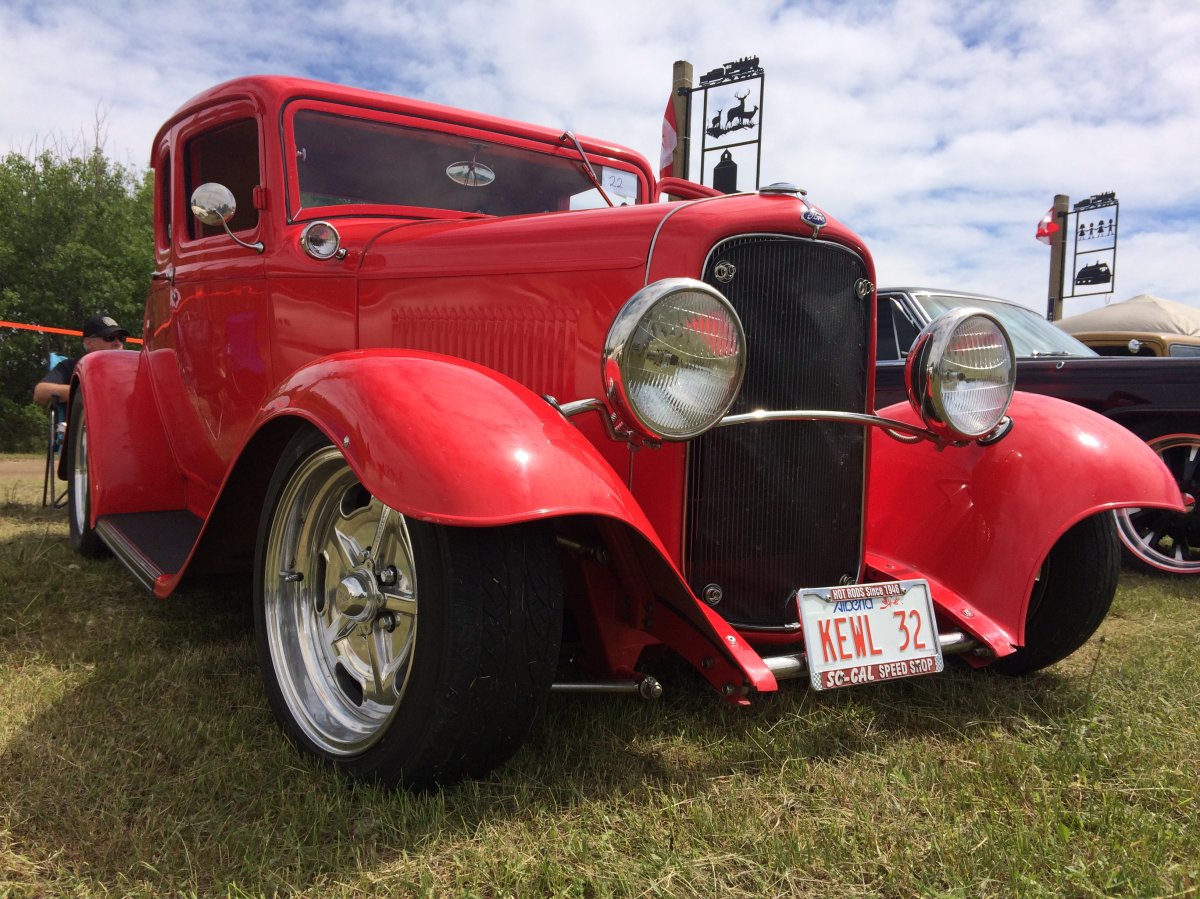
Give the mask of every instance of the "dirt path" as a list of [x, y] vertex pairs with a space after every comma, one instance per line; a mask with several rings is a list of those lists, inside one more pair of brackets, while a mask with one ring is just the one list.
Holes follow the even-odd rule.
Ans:
[[35, 480], [40, 482], [44, 475], [45, 458], [30, 456], [17, 456], [19, 457], [0, 458], [0, 484], [15, 480]]
[[[40, 505], [43, 490], [45, 458], [37, 455], [14, 455], [0, 457], [0, 503], [11, 502]], [[56, 482], [57, 489], [61, 491], [65, 484], [61, 482]]]

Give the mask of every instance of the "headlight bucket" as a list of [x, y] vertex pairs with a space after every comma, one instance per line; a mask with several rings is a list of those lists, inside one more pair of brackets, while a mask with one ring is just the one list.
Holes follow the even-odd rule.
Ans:
[[341, 258], [345, 255], [340, 246], [340, 236], [336, 228], [330, 223], [323, 221], [316, 221], [307, 225], [303, 230], [300, 237], [300, 243], [305, 252], [311, 257], [318, 260], [325, 260], [336, 257]]
[[1005, 417], [1015, 385], [1016, 369], [1011, 340], [1001, 323], [991, 314], [975, 308], [960, 308], [946, 313], [929, 324], [918, 336], [910, 351], [906, 367], [906, 387], [909, 400], [928, 428], [939, 436], [959, 440], [975, 439], [990, 434]]
[[724, 416], [736, 397], [745, 372], [745, 335], [739, 318], [729, 301], [711, 286], [691, 278], [669, 278], [652, 283], [634, 294], [617, 315], [607, 335], [602, 364], [602, 377], [607, 399], [626, 425], [655, 440], [676, 441], [688, 440], [710, 429]]

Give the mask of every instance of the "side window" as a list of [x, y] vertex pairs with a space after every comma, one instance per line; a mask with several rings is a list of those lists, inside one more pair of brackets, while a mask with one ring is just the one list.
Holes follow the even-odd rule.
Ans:
[[877, 333], [877, 361], [896, 361], [906, 357], [909, 349], [919, 333], [916, 323], [898, 300], [887, 296], [880, 296], [878, 304]]
[[892, 318], [892, 305], [890, 300], [880, 295], [877, 305], [877, 337], [876, 358], [878, 362], [893, 361], [899, 358]]
[[921, 329], [920, 323], [908, 309], [897, 300], [892, 300], [894, 321], [900, 358], [906, 358]]
[[[254, 208], [254, 190], [260, 183], [258, 137], [257, 125], [253, 118], [225, 125], [199, 135], [188, 142], [184, 149], [184, 168], [186, 196], [190, 197], [195, 188], [207, 182], [217, 182], [232, 190], [236, 203], [236, 213], [229, 223], [230, 229], [235, 232], [253, 229], [258, 225], [258, 210]], [[189, 237], [194, 239], [225, 233], [219, 226], [204, 226], [191, 215], [187, 216]]]

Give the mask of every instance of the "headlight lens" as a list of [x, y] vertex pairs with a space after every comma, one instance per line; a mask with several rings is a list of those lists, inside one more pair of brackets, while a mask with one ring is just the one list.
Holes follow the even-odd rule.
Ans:
[[306, 253], [315, 259], [324, 260], [334, 257], [340, 249], [340, 236], [336, 228], [328, 222], [316, 221], [307, 225], [301, 233], [300, 242]]
[[727, 299], [707, 284], [693, 279], [671, 278], [646, 286], [631, 298], [615, 319], [606, 340], [602, 373], [607, 397], [627, 424], [656, 439], [674, 441], [690, 439], [714, 426], [726, 413], [740, 389], [745, 367], [745, 335], [739, 318]]
[[922, 331], [910, 352], [906, 369], [906, 385], [910, 401], [932, 431], [959, 439], [974, 439], [988, 434], [1001, 422], [1008, 408], [1015, 385], [1016, 372], [1011, 341], [1005, 329], [992, 315], [977, 309], [965, 308], [951, 311], [939, 317]]

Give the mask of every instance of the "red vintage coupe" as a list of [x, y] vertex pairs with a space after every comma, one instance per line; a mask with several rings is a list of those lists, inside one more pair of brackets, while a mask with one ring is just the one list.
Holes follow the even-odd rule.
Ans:
[[357, 776], [416, 786], [480, 774], [503, 762], [526, 737], [551, 689], [659, 694], [654, 657], [669, 650], [691, 663], [729, 703], [744, 704], [795, 676], [822, 690], [941, 671], [946, 654], [1016, 675], [1049, 665], [1077, 649], [1103, 620], [1116, 587], [1117, 547], [1110, 510], [1125, 506], [1181, 509], [1179, 489], [1152, 450], [1125, 429], [1073, 404], [1014, 392], [1011, 340], [990, 313], [960, 309], [929, 324], [908, 359], [908, 402], [874, 410], [875, 296], [873, 261], [861, 240], [790, 183], [729, 196], [675, 178], [658, 181], [644, 158], [610, 142], [366, 91], [284, 77], [249, 77], [222, 84], [185, 103], [161, 128], [153, 144], [156, 261], [140, 353], [95, 353], [81, 359], [72, 388], [68, 451], [71, 539], [84, 555], [109, 550], [160, 598], [204, 576], [235, 573], [250, 584], [266, 696], [285, 733], [301, 748]]

